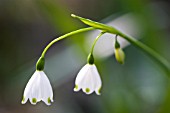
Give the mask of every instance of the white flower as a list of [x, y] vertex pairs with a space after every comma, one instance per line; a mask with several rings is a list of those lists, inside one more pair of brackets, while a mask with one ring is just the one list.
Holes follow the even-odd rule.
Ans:
[[31, 104], [35, 105], [38, 102], [42, 100], [43, 101], [48, 105], [52, 104], [50, 103], [53, 102], [53, 93], [51, 85], [48, 78], [47, 78], [46, 74], [42, 71], [40, 71], [36, 70], [34, 74], [32, 76], [27, 84], [25, 89], [24, 92], [22, 103], [23, 104], [25, 104], [29, 98], [29, 101], [30, 99]]
[[101, 80], [100, 76], [96, 67], [95, 64], [86, 64], [79, 72], [76, 78], [75, 82], [75, 86], [74, 91], [76, 91], [76, 92], [80, 90], [81, 89], [87, 94], [91, 94], [94, 90], [98, 96], [99, 94], [100, 96], [100, 91], [102, 83]]

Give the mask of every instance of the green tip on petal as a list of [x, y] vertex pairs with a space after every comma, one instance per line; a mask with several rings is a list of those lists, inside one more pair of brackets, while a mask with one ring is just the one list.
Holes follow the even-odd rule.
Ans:
[[25, 97], [23, 95], [22, 102], [26, 101], [25, 100]]
[[35, 103], [37, 102], [37, 99], [36, 98], [32, 98], [32, 102]]
[[101, 86], [98, 90], [98, 93], [101, 94]]
[[91, 89], [87, 88], [84, 90], [88, 93], [91, 91], [89, 90]]
[[77, 90], [78, 89], [78, 85], [75, 85], [75, 89]]
[[49, 104], [50, 102], [51, 104], [51, 100], [49, 96], [47, 100]]

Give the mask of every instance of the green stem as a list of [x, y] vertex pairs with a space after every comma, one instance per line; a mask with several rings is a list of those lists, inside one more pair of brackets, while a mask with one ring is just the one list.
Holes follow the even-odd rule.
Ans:
[[101, 32], [96, 38], [94, 42], [93, 43], [90, 53], [93, 54], [94, 46], [95, 48], [96, 43], [98, 40], [105, 32]]
[[43, 51], [41, 55], [42, 58], [44, 58], [47, 51], [53, 44], [67, 37], [74, 35], [78, 33], [84, 32], [96, 29], [92, 27], [87, 27], [89, 28], [84, 28], [74, 31], [71, 32], [61, 36], [55, 39], [48, 44]]
[[130, 36], [128, 36], [125, 34], [119, 31], [118, 30], [118, 35], [125, 39], [132, 44], [147, 54], [151, 57], [158, 63], [162, 66], [163, 66], [166, 71], [168, 76], [170, 76], [170, 63], [163, 57], [155, 51], [146, 45], [142, 43], [134, 38]]
[[166, 71], [168, 75], [169, 77], [170, 75], [170, 63], [164, 58], [152, 49], [150, 48], [144, 44], [140, 42], [134, 38], [125, 34], [121, 32], [115, 28], [111, 26], [108, 26], [108, 25], [93, 21], [89, 19], [84, 18], [73, 14], [71, 16], [78, 19], [84, 23], [97, 29], [99, 29], [108, 33], [115, 34], [120, 36], [128, 41], [132, 44], [140, 49], [151, 57], [161, 65]]
[[115, 34], [120, 36], [128, 41], [132, 44], [140, 49], [151, 57], [156, 61], [163, 67], [164, 67], [165, 70], [166, 68], [167, 75], [170, 76], [170, 64], [167, 60], [152, 49], [147, 46], [144, 44], [140, 42], [134, 38], [125, 34], [121, 32], [115, 28], [111, 26], [108, 26], [108, 25], [93, 21], [89, 19], [84, 18], [73, 14], [71, 16], [80, 20], [84, 23], [97, 29], [99, 29], [108, 33]]
[[[113, 27], [105, 25], [106, 24], [103, 24], [91, 21], [92, 20], [82, 20], [87, 24], [93, 26], [91, 27], [85, 28], [74, 31], [66, 34], [55, 39], [47, 45], [43, 52], [42, 53], [41, 57], [44, 58], [45, 55], [47, 51], [52, 45], [58, 41], [75, 34], [83, 32], [92, 30], [97, 29], [99, 29], [103, 31], [109, 33], [118, 35], [125, 39], [135, 46], [140, 49], [151, 57], [156, 61], [163, 67], [165, 68], [168, 75], [169, 77], [170, 73], [170, 65], [168, 61], [163, 57], [156, 52], [152, 49], [150, 48], [146, 45], [142, 43], [134, 38], [123, 33]], [[98, 39], [102, 34], [103, 32], [96, 38], [96, 39], [92, 47], [91, 52], [92, 54], [93, 52], [93, 50], [96, 43]]]

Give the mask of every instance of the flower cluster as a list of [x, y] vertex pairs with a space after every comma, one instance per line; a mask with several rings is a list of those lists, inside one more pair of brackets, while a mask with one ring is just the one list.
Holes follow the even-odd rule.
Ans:
[[[30, 103], [34, 105], [38, 102], [43, 101], [48, 105], [51, 105], [51, 102], [53, 102], [53, 92], [52, 87], [49, 80], [43, 70], [44, 70], [44, 66], [45, 62], [44, 56], [41, 56], [37, 62], [36, 66], [36, 70], [28, 82], [25, 88], [23, 98], [21, 103], [24, 104], [26, 103], [29, 98]], [[91, 94], [94, 92], [98, 95], [102, 94], [100, 92], [102, 85], [102, 83], [101, 78], [94, 62], [93, 51], [95, 45], [97, 41], [102, 34], [104, 34], [104, 32], [102, 32], [95, 40], [90, 53], [87, 59], [87, 63], [79, 72], [75, 80], [75, 84], [74, 91], [76, 92], [81, 90], [81, 88], [83, 92], [87, 94]], [[115, 48], [115, 57], [118, 62], [122, 64], [124, 63], [124, 60], [125, 56], [123, 51], [120, 47], [120, 45], [117, 40], [117, 36], [116, 35]]]
[[44, 50], [36, 65], [36, 70], [28, 82], [25, 88], [22, 101], [21, 103], [24, 104], [29, 100], [31, 104], [35, 105], [38, 102], [43, 101], [46, 105], [51, 105], [51, 102], [53, 102], [53, 92], [52, 87], [49, 80], [44, 72], [45, 57], [44, 59], [44, 57], [47, 51], [52, 45], [58, 41], [70, 36], [78, 33], [87, 31], [97, 29], [102, 31], [96, 38], [93, 44], [89, 55], [87, 59], [87, 63], [79, 72], [75, 80], [75, 86], [73, 90], [76, 92], [82, 90], [86, 94], [92, 94], [94, 91], [97, 95], [101, 95], [100, 91], [102, 87], [102, 81], [94, 61], [93, 52], [95, 45], [99, 38], [105, 33], [107, 33], [116, 34], [114, 46], [115, 47], [114, 51], [116, 60], [121, 64], [124, 64], [125, 56], [125, 54], [121, 48], [121, 47], [117, 39], [118, 35], [125, 39], [136, 46], [143, 50], [143, 51], [151, 56], [161, 64], [169, 71], [170, 69], [170, 65], [167, 60], [162, 57], [154, 51], [147, 46], [131, 37], [121, 32], [115, 28], [111, 26], [107, 26], [107, 25], [84, 18], [72, 14], [71, 16], [80, 20], [87, 25], [92, 26], [90, 27], [81, 29], [70, 32], [55, 39], [48, 44]]

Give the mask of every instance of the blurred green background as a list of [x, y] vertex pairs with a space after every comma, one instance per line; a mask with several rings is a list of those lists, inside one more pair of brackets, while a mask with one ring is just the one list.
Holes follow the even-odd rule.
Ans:
[[[46, 58], [45, 72], [50, 80], [54, 91], [54, 102], [51, 106], [47, 106], [42, 102], [38, 103], [35, 107], [28, 102], [24, 105], [21, 104], [22, 95], [26, 84], [35, 70], [35, 64], [42, 52], [45, 46], [56, 37], [66, 33], [86, 26], [79, 21], [71, 17], [70, 14], [73, 13], [96, 21], [100, 21], [104, 19], [106, 23], [126, 14], [132, 13], [139, 20], [142, 27], [140, 34], [135, 38], [142, 38], [139, 40], [152, 48], [170, 61], [170, 54], [169, 50], [170, 46], [170, 5], [169, 0], [0, 0], [0, 82], [0, 113], [82, 113], [170, 113], [170, 81], [161, 67], [142, 52], [131, 45], [125, 48], [126, 58], [125, 64], [123, 66], [117, 63], [113, 54], [103, 58], [95, 54], [96, 64], [100, 73], [103, 82], [102, 95], [98, 97], [96, 94], [86, 95], [81, 91], [77, 93], [73, 92], [75, 77], [82, 66], [86, 64], [86, 58], [88, 54], [87, 46], [91, 46], [85, 44], [88, 32], [79, 34], [61, 41], [52, 46], [47, 53]], [[126, 29], [131, 29], [127, 25]], [[102, 53], [107, 55], [107, 51]]]

